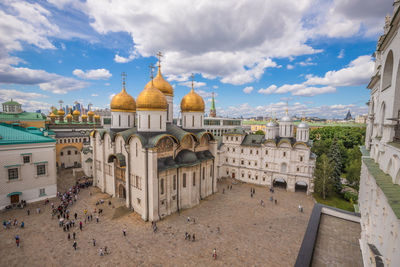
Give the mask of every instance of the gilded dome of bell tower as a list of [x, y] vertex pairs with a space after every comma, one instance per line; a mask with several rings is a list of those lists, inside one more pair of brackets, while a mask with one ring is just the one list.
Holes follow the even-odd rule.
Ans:
[[[153, 72], [151, 75], [150, 87], [146, 85], [143, 91], [138, 95], [137, 100], [137, 110], [167, 110], [167, 101], [165, 95], [158, 89], [154, 86], [153, 77]], [[153, 66], [150, 67], [153, 68]]]
[[161, 73], [161, 59], [162, 55], [160, 51], [157, 55], [159, 59], [158, 64], [158, 72], [156, 76], [153, 80], [148, 82], [145, 87], [146, 88], [150, 87], [152, 86], [161, 91], [164, 95], [169, 96], [173, 96], [173, 88], [163, 77]]

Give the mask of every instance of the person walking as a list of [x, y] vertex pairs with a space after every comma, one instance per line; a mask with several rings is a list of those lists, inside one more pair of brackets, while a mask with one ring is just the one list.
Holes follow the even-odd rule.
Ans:
[[20, 239], [19, 235], [16, 235], [15, 238], [16, 242], [16, 246], [19, 247], [20, 243]]
[[82, 221], [80, 221], [80, 229], [82, 232], [82, 228], [83, 226]]
[[100, 256], [101, 256], [105, 255], [103, 254], [103, 250], [104, 249], [100, 248]]
[[92, 243], [93, 241], [93, 246], [96, 246], [96, 241], [93, 237]]
[[126, 236], [126, 228], [124, 228], [123, 231], [123, 236]]
[[214, 260], [218, 259], [217, 258], [217, 255], [216, 248], [214, 248], [212, 256], [213, 256]]
[[195, 242], [195, 234], [193, 234], [192, 237], [192, 241]]
[[77, 248], [77, 243], [74, 239], [73, 247], [75, 251]]
[[96, 216], [96, 223], [100, 222], [99, 221], [99, 216]]
[[71, 237], [69, 232], [67, 237], [68, 241], [69, 241]]
[[76, 221], [77, 218], [77, 214], [76, 211], [74, 215]]
[[30, 210], [28, 208], [27, 213], [28, 217], [30, 214]]
[[76, 234], [77, 233], [73, 232], [73, 237], [74, 241], [76, 238]]

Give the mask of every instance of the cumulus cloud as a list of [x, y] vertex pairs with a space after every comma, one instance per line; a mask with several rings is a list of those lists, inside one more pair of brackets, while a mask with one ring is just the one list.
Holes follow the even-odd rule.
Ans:
[[11, 99], [15, 100], [21, 104], [23, 109], [29, 111], [35, 111], [39, 109], [47, 109], [51, 106], [50, 105], [49, 103], [33, 100], [34, 99], [41, 99], [49, 97], [46, 95], [41, 94], [32, 92], [27, 92], [11, 89], [0, 89], [0, 101], [3, 102], [8, 101]]
[[132, 50], [129, 54], [129, 56], [127, 57], [119, 56], [121, 55], [117, 54], [114, 56], [114, 61], [117, 63], [127, 63], [139, 57], [139, 53], [135, 50]]
[[103, 68], [101, 69], [96, 69], [88, 70], [84, 71], [80, 69], [75, 69], [73, 72], [74, 75], [80, 78], [85, 79], [97, 80], [104, 79], [104, 80], [109, 79], [112, 75], [109, 71], [109, 70]]
[[240, 84], [251, 82], [260, 78], [267, 68], [280, 67], [270, 58], [294, 56], [317, 53], [319, 50], [314, 49], [306, 43], [309, 35], [307, 30], [302, 26], [302, 17], [311, 4], [311, 0], [300, 0], [288, 5], [279, 0], [264, 1], [260, 0], [252, 1], [238, 1], [234, 3], [221, 1], [217, 2], [211, 0], [195, 3], [184, 1], [147, 1], [145, 6], [141, 2], [129, 1], [119, 1], [115, 2], [94, 0], [90, 0], [85, 3], [85, 11], [92, 20], [91, 25], [98, 33], [105, 34], [112, 32], [126, 32], [130, 34], [134, 44], [131, 49], [135, 54], [131, 54], [127, 57], [122, 57], [119, 53], [114, 59], [119, 62], [127, 62], [133, 59], [138, 55], [146, 57], [155, 55], [157, 51], [161, 50], [165, 53], [164, 62], [164, 71], [167, 76], [195, 73], [200, 73], [206, 78], [219, 78], [223, 83]]
[[94, 93], [90, 95], [93, 97], [96, 97], [100, 95]]
[[[365, 114], [369, 108], [365, 105], [359, 106], [353, 104], [341, 105], [332, 105], [310, 106], [304, 103], [295, 102], [289, 105], [288, 109], [291, 116], [302, 116], [303, 114], [306, 116], [314, 116], [322, 118], [344, 118], [348, 110], [350, 109], [353, 115], [358, 115]], [[287, 105], [285, 101], [280, 101], [282, 102], [273, 103], [263, 106], [255, 106], [248, 103], [244, 103], [239, 105], [231, 106], [226, 107], [228, 108], [219, 108], [217, 113], [221, 116], [228, 117], [251, 117], [263, 115], [270, 115], [271, 113], [276, 114], [278, 119], [284, 115], [286, 110], [286, 105]]]
[[115, 93], [109, 95], [109, 99], [112, 100], [112, 98], [117, 94]]
[[305, 82], [297, 84], [285, 84], [279, 87], [275, 85], [272, 85], [265, 89], [259, 89], [258, 92], [262, 94], [281, 94], [290, 93], [295, 96], [302, 96], [309, 97], [321, 94], [332, 93], [336, 92], [336, 87], [351, 86], [357, 86], [367, 83], [372, 75], [374, 68], [374, 63], [371, 56], [360, 56], [352, 61], [346, 66], [339, 70], [329, 71], [322, 77], [311, 75], [307, 75]]
[[[207, 85], [206, 84], [205, 82], [200, 82], [194, 81], [193, 84], [194, 88], [199, 88]], [[183, 82], [179, 83], [179, 85], [184, 86], [191, 88], [192, 86], [192, 81], [185, 81], [187, 82]]]
[[344, 57], [345, 53], [344, 49], [341, 49], [337, 57], [337, 58], [342, 59]]
[[244, 93], [249, 94], [255, 89], [251, 86], [248, 86], [244, 88], [243, 91]]
[[293, 68], [295, 67], [291, 64], [289, 64], [285, 67], [289, 70], [295, 69]]
[[[195, 92], [199, 94], [201, 97], [206, 98], [212, 97], [213, 92], [212, 94], [212, 92], [208, 92], [203, 90], [195, 90]], [[214, 97], [216, 97], [219, 95], [216, 93], [214, 93]]]

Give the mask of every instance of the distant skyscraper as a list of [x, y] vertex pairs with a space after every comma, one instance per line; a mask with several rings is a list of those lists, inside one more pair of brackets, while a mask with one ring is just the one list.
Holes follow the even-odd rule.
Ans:
[[349, 109], [348, 112], [345, 118], [343, 119], [346, 120], [352, 120], [352, 117]]

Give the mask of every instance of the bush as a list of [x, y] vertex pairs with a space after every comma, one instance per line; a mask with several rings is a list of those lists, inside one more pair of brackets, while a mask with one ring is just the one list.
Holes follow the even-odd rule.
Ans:
[[353, 202], [357, 202], [358, 200], [358, 195], [355, 194], [351, 192], [345, 192], [343, 196], [343, 198], [347, 200], [348, 201]]

